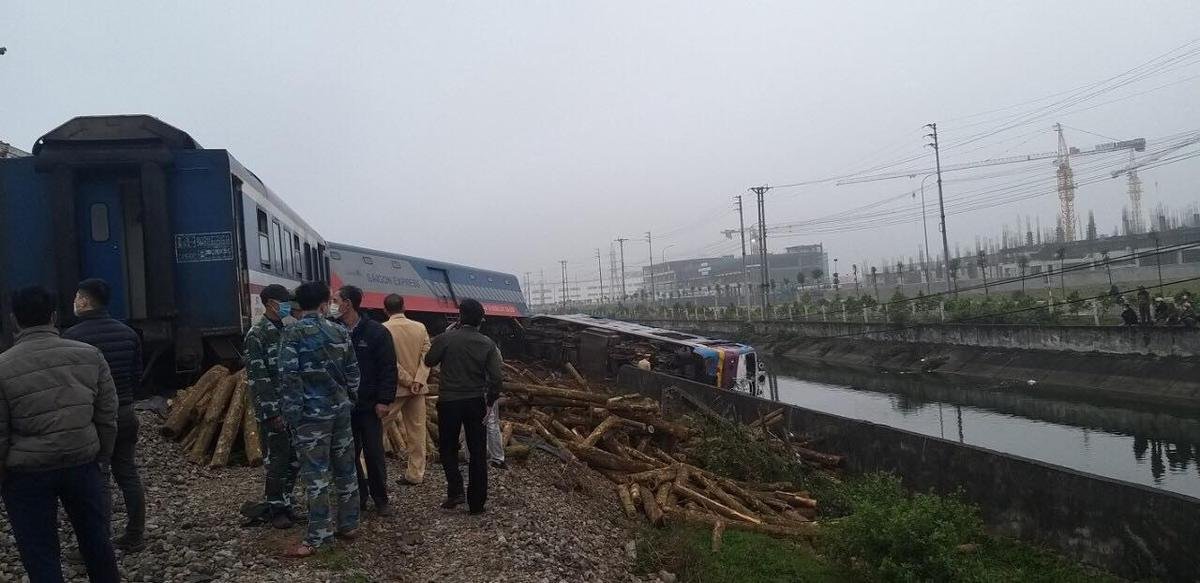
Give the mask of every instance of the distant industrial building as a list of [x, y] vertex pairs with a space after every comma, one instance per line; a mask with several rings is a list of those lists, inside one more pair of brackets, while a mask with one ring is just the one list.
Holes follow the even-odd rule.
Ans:
[[[716, 286], [733, 287], [759, 281], [760, 262], [757, 254], [747, 255], [745, 271], [741, 256], [729, 255], [715, 257], [674, 260], [642, 268], [643, 287], [649, 291], [651, 280], [656, 293], [676, 292], [683, 296], [715, 294]], [[803, 280], [814, 281], [814, 273], [819, 273], [823, 279], [830, 274], [828, 254], [821, 243], [788, 247], [784, 253], [772, 253], [767, 255], [770, 277], [779, 284], [794, 283]]]

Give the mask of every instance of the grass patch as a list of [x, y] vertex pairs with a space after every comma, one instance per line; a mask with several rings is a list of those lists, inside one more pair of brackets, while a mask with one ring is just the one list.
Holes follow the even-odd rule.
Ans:
[[647, 528], [639, 532], [635, 570], [643, 575], [665, 570], [675, 574], [682, 583], [723, 583], [727, 582], [788, 583], [799, 581], [832, 582], [848, 582], [852, 580], [843, 574], [838, 567], [817, 557], [812, 548], [792, 541], [772, 538], [765, 535], [728, 530], [724, 533], [722, 549], [716, 553], [711, 552], [711, 535], [709, 530], [690, 526], [673, 526], [660, 530]]
[[317, 554], [313, 556], [313, 561], [321, 567], [333, 571], [343, 571], [349, 569], [354, 565], [354, 561], [344, 549], [335, 546], [319, 550]]

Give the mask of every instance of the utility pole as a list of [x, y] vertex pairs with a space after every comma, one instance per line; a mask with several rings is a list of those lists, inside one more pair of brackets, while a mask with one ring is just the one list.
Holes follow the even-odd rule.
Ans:
[[562, 290], [561, 297], [564, 310], [568, 307], [569, 296], [569, 292], [567, 272], [567, 260], [560, 260], [562, 284]]
[[926, 137], [932, 138], [932, 143], [928, 144], [933, 148], [935, 155], [937, 178], [940, 226], [943, 241], [944, 259], [947, 292], [952, 292], [956, 285], [956, 272], [953, 276], [954, 282], [952, 288], [952, 271], [950, 267], [950, 259], [944, 206], [943, 183], [940, 162], [940, 148], [936, 123], [931, 123], [926, 126], [932, 130]]
[[623, 297], [627, 296], [626, 281], [626, 272], [624, 254], [624, 243], [629, 240], [626, 238], [617, 238], [616, 240], [620, 246], [620, 265], [621, 271], [620, 276], [621, 292]]
[[656, 294], [654, 279], [654, 265], [653, 258], [652, 235], [650, 231], [647, 231], [645, 235], [649, 248], [649, 266], [650, 288], [651, 298], [653, 299]]
[[739, 216], [739, 231], [741, 238], [741, 249], [743, 278], [743, 282], [747, 289], [745, 293], [747, 312], [747, 316], [749, 319], [749, 274], [747, 264], [747, 255], [744, 220], [744, 208], [742, 195], [738, 195], [734, 197], [736, 202], [735, 208], [737, 209]]
[[539, 305], [543, 306], [543, 310], [546, 303], [546, 299], [545, 278], [544, 269], [540, 269], [540, 284]]
[[760, 268], [760, 302], [764, 319], [769, 305], [769, 285], [770, 281], [766, 237], [765, 205], [764, 196], [766, 192], [770, 190], [770, 186], [759, 186], [748, 189], [756, 194], [757, 198]]
[[527, 302], [532, 304], [531, 297], [531, 292], [530, 283], [529, 279], [531, 274], [530, 272], [524, 272], [524, 287], [523, 291], [526, 297]]
[[[610, 269], [609, 276], [609, 288], [614, 295], [616, 295], [617, 285], [617, 273], [615, 249], [612, 241], [610, 241], [609, 258]], [[621, 297], [617, 299], [620, 303], [625, 298]]]
[[596, 258], [598, 267], [599, 275], [599, 285], [600, 287], [599, 302], [603, 304], [604, 296], [603, 272], [600, 249], [596, 247], [595, 254]]

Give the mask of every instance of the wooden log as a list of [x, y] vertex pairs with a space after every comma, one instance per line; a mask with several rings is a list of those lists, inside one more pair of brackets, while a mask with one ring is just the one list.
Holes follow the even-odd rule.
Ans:
[[188, 452], [198, 437], [200, 432], [197, 425], [193, 424], [189, 425], [181, 442], [181, 451]]
[[778, 499], [769, 494], [761, 494], [755, 497], [764, 504], [768, 505], [776, 511], [780, 513], [786, 512], [792, 508], [788, 503]]
[[653, 445], [648, 445], [648, 453], [655, 458], [667, 464], [674, 464], [679, 463], [679, 460], [657, 447]]
[[791, 482], [745, 482], [741, 484], [745, 489], [749, 490], [762, 491], [793, 490], [797, 487]]
[[634, 503], [636, 507], [641, 507], [642, 504], [641, 499], [641, 488], [638, 484], [634, 483], [630, 483], [630, 492]]
[[711, 552], [716, 553], [720, 552], [723, 542], [723, 534], [725, 530], [725, 522], [719, 519], [714, 523], [711, 538]]
[[243, 375], [237, 382], [218, 437], [216, 449], [210, 463], [210, 467], [224, 467], [228, 462], [234, 442], [239, 434], [244, 417], [244, 409], [246, 402], [245, 395], [247, 391], [247, 382]]
[[724, 478], [719, 480], [720, 484], [727, 490], [742, 500], [755, 510], [765, 516], [769, 516], [775, 512], [773, 508], [762, 501], [758, 494], [750, 492], [740, 487], [734, 480]]
[[511, 441], [514, 430], [512, 422], [502, 422], [501, 429], [501, 442], [503, 447], [508, 447]]
[[610, 415], [606, 418], [583, 440], [582, 444], [589, 446], [595, 446], [598, 441], [604, 436], [607, 431], [618, 425], [620, 421], [618, 417]]
[[629, 479], [634, 482], [647, 484], [653, 487], [658, 487], [659, 484], [675, 480], [676, 472], [680, 469], [676, 466], [669, 466], [629, 475]]
[[512, 432], [519, 435], [532, 436], [537, 434], [535, 428], [529, 424], [518, 422], [509, 422], [510, 427], [512, 428]]
[[399, 453], [408, 449], [408, 445], [405, 441], [400, 425], [399, 421], [386, 422], [385, 433], [389, 438], [392, 444], [393, 451]]
[[[792, 527], [787, 527], [769, 524], [758, 524], [734, 521], [726, 523], [727, 528], [765, 534], [778, 537], [793, 538], [811, 538], [817, 535], [817, 523], [809, 523], [802, 526]], [[710, 527], [723, 520], [717, 516], [684, 508], [673, 508], [667, 515], [667, 520], [672, 521], [706, 525]]]
[[[544, 439], [550, 446], [555, 448], [559, 451], [559, 455], [569, 462], [574, 461], [578, 459], [574, 453], [566, 447], [566, 444], [549, 431], [540, 421], [535, 419], [533, 422], [533, 426], [538, 435]], [[621, 469], [619, 468], [608, 468], [611, 469]]]
[[242, 427], [243, 435], [243, 441], [247, 463], [250, 467], [256, 467], [263, 463], [264, 458], [259, 424], [255, 418], [250, 392], [247, 390], [244, 395], [244, 414]]
[[564, 367], [574, 380], [581, 386], [586, 388], [590, 385], [585, 378], [580, 374], [571, 362], [565, 362]]
[[825, 466], [834, 467], [840, 466], [843, 460], [842, 456], [827, 454], [799, 446], [792, 446], [793, 451], [803, 459], [813, 461]]
[[674, 505], [673, 486], [675, 485], [670, 480], [659, 485], [655, 495], [656, 501], [661, 508], [665, 509]]
[[506, 460], [523, 460], [528, 458], [531, 452], [531, 448], [527, 445], [519, 444], [505, 446], [505, 456]]
[[547, 406], [556, 407], [564, 409], [583, 408], [585, 409], [593, 407], [595, 403], [587, 401], [549, 397], [542, 397], [538, 396], [527, 399], [525, 402], [531, 406]]
[[631, 519], [637, 519], [637, 511], [633, 502], [631, 491], [628, 485], [620, 484], [617, 486], [617, 490], [625, 515]]
[[185, 397], [178, 402], [169, 415], [161, 430], [162, 435], [174, 439], [182, 436], [185, 429], [190, 423], [198, 402], [202, 396], [206, 394], [231, 372], [224, 366], [217, 365], [206, 371], [187, 393]]
[[655, 492], [648, 490], [641, 494], [641, 500], [644, 512], [652, 525], [658, 527], [663, 525], [663, 511], [657, 502]]
[[630, 418], [644, 423], [653, 426], [657, 433], [666, 433], [680, 440], [686, 440], [692, 436], [692, 430], [684, 425], [668, 421], [657, 415], [639, 413], [628, 415], [629, 419]]
[[593, 471], [596, 471], [615, 484], [629, 485], [630, 481], [627, 474], [621, 472], [610, 470], [592, 468]]
[[766, 426], [770, 423], [771, 420], [777, 417], [782, 418], [784, 411], [783, 407], [765, 415], [746, 425], [749, 429], [753, 429]]
[[548, 397], [603, 404], [607, 403], [607, 398], [603, 395], [582, 391], [557, 387], [519, 383], [505, 383], [502, 388], [507, 392], [527, 394], [535, 396]]
[[655, 469], [652, 465], [639, 461], [627, 459], [602, 450], [579, 443], [568, 442], [564, 445], [576, 457], [591, 466], [629, 473], [635, 473]]
[[756, 524], [761, 524], [762, 520], [756, 517], [739, 512], [688, 487], [676, 485], [675, 489], [677, 493], [694, 501], [711, 511], [731, 519]]
[[704, 475], [697, 476], [699, 481], [704, 487], [706, 492], [714, 497], [726, 505], [742, 514], [756, 518], [762, 519], [735, 497], [726, 492], [718, 483]]
[[239, 383], [240, 375], [231, 375], [223, 378], [215, 391], [209, 406], [205, 413], [201, 426], [201, 432], [190, 451], [190, 459], [196, 463], [203, 464], [211, 458], [208, 453], [213, 440], [220, 428], [221, 423], [227, 408], [230, 397]]
[[678, 491], [679, 488], [688, 486], [692, 467], [684, 464], [679, 464], [677, 468], [676, 475], [674, 482], [674, 490]]
[[772, 493], [778, 499], [782, 500], [792, 506], [804, 508], [817, 508], [817, 501], [813, 499], [796, 495], [791, 493], [779, 491], [776, 491]]
[[565, 426], [555, 419], [551, 419], [551, 427], [559, 434], [569, 441], [577, 443], [583, 443], [583, 437]]

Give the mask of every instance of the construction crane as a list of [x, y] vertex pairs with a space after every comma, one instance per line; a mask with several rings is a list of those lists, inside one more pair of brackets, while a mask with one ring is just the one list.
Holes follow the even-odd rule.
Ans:
[[1123, 174], [1127, 175], [1128, 192], [1130, 199], [1130, 208], [1126, 228], [1129, 234], [1139, 234], [1146, 231], [1142, 203], [1142, 183], [1138, 173], [1139, 168], [1155, 162], [1169, 154], [1200, 142], [1200, 132], [1195, 132], [1175, 143], [1150, 154], [1140, 159], [1136, 158], [1135, 150], [1130, 150], [1130, 162], [1124, 167], [1111, 173], [1112, 178], [1116, 178]]
[[[1144, 151], [1146, 146], [1145, 138], [1103, 143], [1085, 151], [1067, 145], [1061, 124], [1055, 124], [1054, 129], [1058, 137], [1058, 150], [1051, 152], [1045, 152], [946, 165], [941, 166], [942, 173], [985, 167], [1049, 159], [1055, 159], [1057, 184], [1060, 206], [1058, 221], [1058, 231], [1062, 240], [1071, 242], [1075, 239], [1077, 219], [1074, 209], [1075, 192], [1076, 188], [1070, 163], [1071, 157], [1075, 157], [1111, 153], [1123, 150]], [[838, 181], [836, 185], [843, 185], [928, 175], [937, 172], [932, 168], [897, 171], [873, 175], [852, 177]]]

